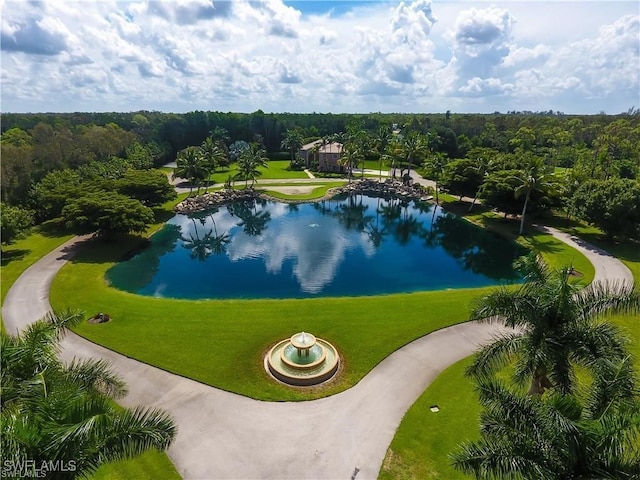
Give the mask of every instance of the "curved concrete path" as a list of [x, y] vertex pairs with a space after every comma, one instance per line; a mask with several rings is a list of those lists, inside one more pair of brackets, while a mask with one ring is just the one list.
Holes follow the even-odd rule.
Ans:
[[[478, 345], [486, 342], [501, 329], [496, 325], [466, 323], [438, 331], [416, 340], [387, 357], [354, 387], [337, 395], [309, 402], [262, 402], [219, 390], [166, 372], [115, 353], [70, 333], [63, 342], [63, 359], [88, 356], [108, 360], [129, 385], [130, 392], [122, 403], [128, 407], [141, 404], [165, 409], [173, 415], [179, 427], [179, 433], [168, 453], [183, 478], [212, 479], [376, 479], [386, 451], [405, 412], [443, 369], [474, 352]], [[76, 238], [50, 253], [24, 272], [9, 291], [2, 309], [6, 329], [10, 333], [17, 332], [49, 311], [48, 293], [51, 282], [83, 238]], [[596, 279], [634, 281], [631, 273], [616, 259], [601, 250], [550, 228], [549, 232], [586, 254], [596, 267]]]

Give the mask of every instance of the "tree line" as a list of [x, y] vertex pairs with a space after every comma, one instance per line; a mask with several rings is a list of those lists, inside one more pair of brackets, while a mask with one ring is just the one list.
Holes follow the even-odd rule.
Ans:
[[[180, 162], [180, 175], [201, 184], [217, 168], [242, 159], [243, 179], [253, 181], [259, 165], [269, 158], [290, 158], [292, 168], [301, 168], [297, 151], [304, 144], [316, 140], [341, 142], [343, 146], [341, 165], [347, 173], [366, 160], [379, 160], [380, 167], [401, 169], [420, 168], [451, 194], [475, 198], [507, 214], [525, 214], [561, 205], [573, 205], [571, 213], [598, 224], [610, 235], [636, 235], [636, 229], [615, 225], [621, 210], [634, 211], [640, 169], [640, 115], [635, 111], [619, 115], [572, 116], [557, 113], [433, 114], [269, 114], [259, 111], [248, 114], [199, 111], [181, 114], [142, 111], [126, 113], [2, 114], [2, 163], [3, 241], [12, 239], [32, 217], [35, 222], [61, 217], [62, 209], [54, 197], [67, 188], [106, 199], [105, 191], [123, 194], [116, 179], [127, 170], [146, 170], [177, 158]], [[602, 203], [582, 201], [591, 192], [598, 192], [593, 198], [608, 198], [612, 194], [619, 200], [604, 202], [610, 209], [602, 212]], [[78, 208], [68, 208], [69, 217], [78, 213]], [[634, 217], [624, 223], [633, 225], [638, 220]], [[137, 203], [138, 216], [144, 215]]]

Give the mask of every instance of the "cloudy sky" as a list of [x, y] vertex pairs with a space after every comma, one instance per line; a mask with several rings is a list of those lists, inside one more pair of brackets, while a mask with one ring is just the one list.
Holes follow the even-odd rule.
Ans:
[[148, 110], [183, 112], [195, 110], [289, 112], [485, 112], [517, 110], [557, 110], [567, 113], [619, 113], [640, 105], [640, 18], [638, 1], [547, 1], [471, 2], [450, 0], [380, 1], [189, 0], [159, 1], [27, 1], [1, 0], [1, 112], [133, 111]]

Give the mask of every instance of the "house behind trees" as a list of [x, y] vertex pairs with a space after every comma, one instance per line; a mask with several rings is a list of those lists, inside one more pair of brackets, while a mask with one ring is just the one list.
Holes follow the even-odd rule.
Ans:
[[297, 154], [303, 159], [306, 168], [312, 168], [316, 167], [319, 172], [334, 172], [339, 173], [343, 172], [343, 167], [337, 163], [341, 156], [343, 146], [341, 143], [324, 141], [320, 139], [302, 146]]

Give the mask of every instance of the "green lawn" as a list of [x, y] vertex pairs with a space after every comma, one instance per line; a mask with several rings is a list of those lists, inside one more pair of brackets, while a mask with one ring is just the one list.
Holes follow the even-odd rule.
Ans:
[[[318, 199], [324, 197], [329, 189], [341, 186], [345, 184], [345, 182], [331, 182], [329, 183], [325, 183], [315, 188], [308, 194], [295, 194], [291, 195], [271, 190], [269, 190], [269, 185], [261, 185], [257, 190], [265, 191], [264, 193], [274, 198], [286, 200], [295, 200], [302, 201]], [[287, 186], [284, 184], [278, 184], [278, 186]]]
[[[307, 174], [303, 171], [288, 170], [290, 161], [286, 160], [270, 160], [267, 167], [258, 167], [262, 174], [258, 179], [260, 180], [271, 179], [290, 179], [309, 178]], [[229, 166], [217, 171], [217, 172], [210, 176], [210, 181], [214, 183], [225, 183], [229, 176], [234, 177], [239, 171], [235, 162]]]
[[[454, 470], [449, 464], [448, 455], [461, 442], [479, 436], [478, 424], [480, 408], [470, 380], [463, 376], [464, 367], [471, 362], [469, 357], [444, 371], [406, 413], [387, 452], [383, 466], [379, 474], [380, 479], [444, 479], [471, 478]], [[597, 229], [576, 223], [563, 227], [568, 232], [575, 234], [615, 255], [623, 261], [633, 273], [636, 284], [640, 284], [640, 249], [638, 244], [633, 242], [617, 243], [607, 243]], [[640, 358], [640, 319], [630, 315], [619, 315], [611, 318], [612, 322], [620, 326], [630, 339], [630, 352], [636, 359]], [[548, 246], [548, 238], [536, 237], [532, 244], [542, 244], [546, 260], [553, 265], [566, 264], [566, 260], [572, 260], [577, 269], [584, 269], [581, 263], [572, 257], [571, 251], [566, 252], [556, 246]], [[446, 415], [434, 414], [428, 408], [437, 403]], [[546, 219], [560, 228], [562, 224], [556, 219]], [[640, 363], [636, 363], [636, 367], [640, 374]]]
[[[469, 478], [451, 467], [446, 461], [447, 455], [463, 440], [474, 440], [479, 437], [479, 430], [473, 426], [478, 422], [480, 407], [472, 384], [463, 377], [464, 368], [472, 362], [470, 357], [453, 365], [441, 373], [407, 412], [404, 417], [388, 450], [378, 477], [381, 480], [453, 480]], [[431, 412], [430, 407], [438, 405], [439, 412]]]
[[[390, 353], [418, 337], [440, 328], [467, 320], [469, 302], [483, 290], [471, 289], [428, 292], [400, 295], [309, 299], [192, 301], [138, 296], [110, 288], [104, 280], [106, 271], [136, 246], [134, 238], [127, 242], [107, 244], [97, 242], [64, 267], [52, 284], [51, 304], [60, 308], [69, 306], [83, 309], [88, 314], [105, 310], [115, 321], [100, 325], [84, 325], [76, 329], [81, 335], [131, 357], [220, 388], [256, 398], [268, 400], [290, 400], [314, 398], [343, 390], [353, 385]], [[299, 330], [311, 331], [330, 340], [343, 353], [346, 367], [342, 375], [328, 386], [318, 390], [292, 390], [272, 381], [263, 371], [262, 355], [275, 342]], [[586, 282], [594, 276], [585, 257], [540, 232], [534, 231], [528, 238], [529, 242], [546, 246], [544, 254], [548, 258], [563, 256], [575, 259], [576, 268], [584, 272]]]
[[[380, 162], [377, 160], [366, 160], [364, 163], [364, 168], [367, 169], [375, 170], [379, 171], [380, 167]], [[386, 170], [388, 172], [390, 168], [383, 160], [382, 165], [383, 174]], [[357, 168], [362, 168], [362, 164], [359, 164]]]
[[165, 452], [150, 451], [134, 459], [112, 462], [102, 466], [87, 480], [179, 480], [181, 477]]
[[[81, 253], [61, 270], [52, 285], [51, 300], [53, 307], [82, 308], [89, 314], [99, 311], [107, 311], [114, 320], [106, 325], [81, 325], [77, 333], [124, 354], [223, 389], [266, 400], [295, 400], [315, 398], [338, 392], [352, 386], [386, 356], [410, 341], [439, 328], [466, 320], [471, 300], [488, 289], [470, 289], [372, 297], [352, 297], [294, 300], [266, 300], [190, 301], [141, 297], [109, 288], [104, 279], [105, 271], [140, 244], [139, 238], [116, 243], [98, 245]], [[413, 425], [407, 440], [395, 441], [381, 474], [385, 478], [456, 478], [438, 456], [449, 450], [448, 443], [457, 443], [459, 438], [452, 434], [452, 442], [439, 441], [441, 437], [457, 430], [458, 426], [446, 427], [453, 418], [464, 426], [477, 403], [458, 400], [455, 409], [445, 401], [463, 394], [471, 385], [456, 381], [463, 367], [456, 364], [441, 375], [407, 414], [397, 435], [403, 434], [405, 423]], [[262, 358], [267, 349], [278, 340], [303, 329], [329, 339], [344, 353], [345, 372], [329, 386], [313, 390], [296, 390], [284, 387], [269, 379], [263, 369]], [[593, 269], [584, 256], [547, 235], [531, 230], [520, 242], [540, 249], [549, 263], [559, 266], [570, 262], [584, 274], [583, 282], [593, 279]], [[445, 407], [438, 418], [429, 411], [436, 423], [429, 424], [432, 451], [423, 454], [423, 442], [416, 439], [415, 430], [423, 430], [418, 419], [429, 416], [424, 412], [435, 401]], [[474, 212], [468, 219], [512, 237], [517, 223]], [[131, 475], [115, 473], [115, 466], [111, 473], [97, 478], [123, 478]], [[5, 292], [5, 270], [3, 262], [3, 296]], [[415, 408], [419, 409], [415, 417], [408, 416]], [[423, 462], [425, 455], [436, 462]], [[42, 249], [47, 251], [59, 244], [55, 244]], [[167, 204], [165, 217], [171, 215]]]

